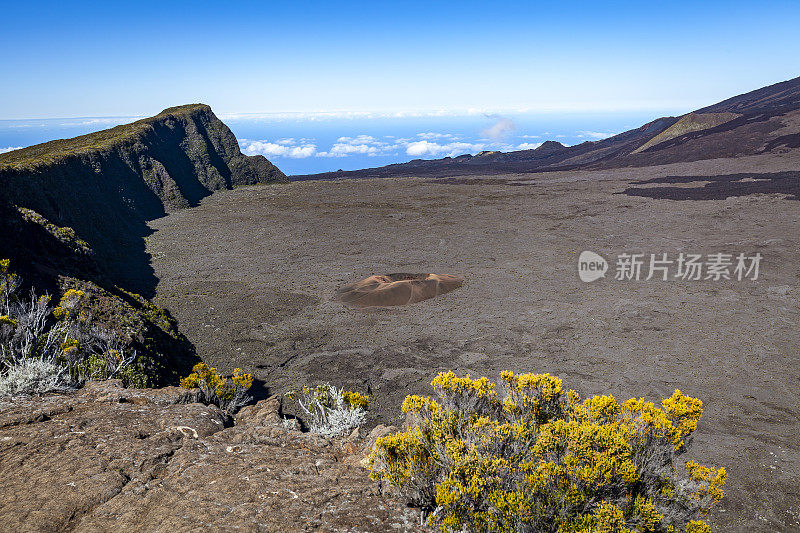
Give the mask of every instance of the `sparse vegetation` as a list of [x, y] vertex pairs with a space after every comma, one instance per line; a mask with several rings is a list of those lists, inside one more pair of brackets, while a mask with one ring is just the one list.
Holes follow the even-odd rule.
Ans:
[[197, 389], [200, 395], [199, 400], [204, 403], [217, 405], [225, 412], [231, 414], [250, 401], [252, 397], [247, 394], [253, 383], [253, 378], [251, 374], [244, 373], [242, 369], [236, 368], [231, 378], [224, 378], [217, 373], [216, 369], [204, 363], [199, 363], [194, 366], [191, 374], [180, 381], [180, 386], [186, 389]]
[[52, 223], [40, 214], [30, 209], [18, 207], [16, 209], [22, 220], [36, 224], [40, 226], [57, 240], [68, 247], [74, 252], [79, 255], [91, 255], [92, 251], [88, 243], [78, 237], [75, 231], [69, 227], [62, 227]]
[[306, 386], [300, 390], [287, 393], [287, 397], [296, 400], [301, 410], [306, 416], [306, 421], [311, 432], [318, 433], [327, 436], [338, 436], [343, 435], [364, 424], [369, 403], [369, 397], [356, 392], [341, 389], [329, 384], [323, 384], [313, 388]]
[[440, 374], [431, 382], [439, 399], [408, 395], [402, 407], [409, 425], [408, 430], [379, 439], [369, 458], [372, 478], [396, 486], [411, 505], [421, 508], [442, 531], [575, 532], [708, 532], [707, 515], [712, 505], [722, 499], [726, 473], [724, 468], [715, 469], [688, 460], [682, 468], [675, 461], [685, 451], [702, 413], [702, 402], [677, 390], [658, 407], [639, 398], [619, 403], [611, 396], [593, 396], [582, 401], [577, 392], [564, 389], [559, 378], [546, 374], [501, 373], [502, 398], [488, 379], [459, 378], [450, 372]]
[[186, 115], [201, 109], [211, 109], [203, 104], [189, 104], [166, 109], [154, 117], [150, 117], [104, 130], [68, 139], [60, 139], [10, 152], [0, 155], [0, 167], [5, 166], [17, 169], [24, 168], [31, 168], [44, 164], [51, 164], [69, 156], [75, 156], [93, 152], [110, 150], [153, 129], [153, 123], [167, 115]]
[[70, 388], [70, 382], [67, 378], [63, 367], [46, 360], [38, 358], [29, 358], [17, 363], [10, 364], [0, 376], [0, 397], [40, 394]]
[[146, 378], [132, 364], [136, 358], [136, 352], [126, 348], [116, 333], [105, 330], [95, 324], [89, 311], [83, 304], [85, 295], [81, 290], [67, 290], [54, 308], [49, 295], [37, 296], [32, 290], [26, 298], [20, 295], [21, 280], [11, 269], [10, 260], [0, 260], [0, 395], [37, 394], [71, 387], [90, 379], [104, 379], [119, 378], [128, 386], [145, 386]]

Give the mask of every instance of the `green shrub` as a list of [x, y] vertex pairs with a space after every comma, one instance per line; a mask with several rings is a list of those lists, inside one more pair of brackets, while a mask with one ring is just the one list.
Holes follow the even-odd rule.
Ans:
[[231, 378], [224, 378], [216, 372], [216, 369], [204, 363], [199, 363], [194, 366], [191, 374], [180, 381], [180, 386], [186, 389], [198, 389], [200, 396], [199, 400], [204, 403], [217, 405], [224, 411], [231, 414], [252, 399], [247, 393], [253, 383], [253, 378], [251, 374], [244, 373], [239, 367], [235, 369]]
[[50, 306], [51, 299], [49, 295], [37, 297], [33, 291], [26, 297], [19, 295], [20, 278], [10, 270], [10, 260], [0, 260], [0, 381], [7, 384], [0, 388], [1, 394], [31, 393], [45, 393], [48, 385], [57, 390], [81, 384], [90, 379], [122, 379], [124, 386], [146, 386], [147, 377], [136, 364], [136, 352], [127, 348], [116, 333], [96, 326], [85, 303], [86, 297], [83, 291], [72, 289], [66, 291], [55, 308]]
[[639, 398], [619, 403], [611, 396], [595, 396], [582, 400], [574, 390], [565, 390], [560, 379], [548, 374], [500, 374], [505, 394], [501, 397], [488, 379], [459, 378], [450, 372], [440, 374], [431, 382], [439, 400], [409, 395], [402, 406], [407, 416], [408, 430], [379, 439], [369, 457], [372, 478], [396, 486], [411, 505], [421, 508], [442, 531], [577, 532], [685, 531], [696, 533], [710, 530], [704, 519], [712, 505], [722, 499], [726, 474], [724, 468], [714, 469], [689, 461], [682, 470], [676, 463], [676, 456], [684, 453], [702, 412], [702, 402], [677, 391], [658, 407]]

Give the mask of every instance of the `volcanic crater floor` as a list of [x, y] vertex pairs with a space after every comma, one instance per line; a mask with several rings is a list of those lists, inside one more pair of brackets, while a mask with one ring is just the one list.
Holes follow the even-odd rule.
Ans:
[[[641, 397], [658, 402], [678, 388], [703, 400], [705, 411], [687, 458], [728, 468], [727, 495], [712, 517], [718, 531], [787, 531], [800, 529], [800, 331], [800, 202], [788, 195], [736, 188], [737, 197], [705, 199], [676, 195], [669, 176], [682, 176], [681, 187], [702, 187], [711, 176], [788, 171], [800, 167], [797, 157], [787, 155], [593, 172], [562, 172], [439, 181], [417, 178], [294, 182], [286, 185], [245, 187], [212, 195], [197, 206], [154, 221], [147, 246], [158, 281], [156, 302], [170, 310], [202, 358], [225, 373], [238, 366], [252, 372], [273, 394], [324, 381], [368, 393], [372, 399], [370, 424], [401, 422], [400, 405], [407, 393], [431, 394], [430, 381], [442, 369], [496, 379], [501, 370], [555, 374], [583, 395], [612, 394], [618, 398]], [[332, 299], [343, 285], [384, 272], [448, 272], [464, 278], [463, 287], [417, 304], [387, 308], [350, 308]], [[676, 259], [679, 253], [725, 253], [763, 256], [758, 279], [732, 280], [646, 280], [650, 253]], [[579, 281], [576, 258], [584, 249], [599, 253], [610, 262], [606, 278], [590, 283]], [[618, 254], [646, 254], [640, 281], [613, 279]], [[646, 179], [651, 187], [671, 187], [670, 199], [624, 193]]]

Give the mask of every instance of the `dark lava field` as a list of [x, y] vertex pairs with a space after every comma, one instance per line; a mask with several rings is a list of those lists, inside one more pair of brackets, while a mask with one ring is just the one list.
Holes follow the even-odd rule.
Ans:
[[[441, 369], [496, 378], [500, 370], [553, 373], [583, 395], [606, 394], [660, 401], [678, 388], [703, 400], [705, 411], [688, 457], [728, 468], [727, 496], [712, 518], [721, 531], [766, 531], [800, 529], [800, 377], [798, 292], [800, 284], [800, 204], [785, 173], [800, 168], [797, 152], [616, 170], [576, 171], [435, 180], [428, 178], [314, 181], [237, 188], [205, 198], [199, 207], [183, 210], [152, 222], [147, 247], [158, 282], [156, 302], [170, 310], [203, 359], [226, 373], [239, 366], [255, 374], [265, 396], [324, 381], [371, 394], [371, 423], [398, 423], [402, 399], [409, 393], [430, 394], [429, 382]], [[333, 299], [338, 288], [370, 276], [395, 273], [453, 274], [464, 278], [463, 287], [414, 305], [352, 309]], [[674, 277], [675, 265], [664, 282], [660, 272], [647, 281], [650, 253], [676, 260], [680, 254], [762, 254], [758, 279], [719, 279], [682, 280]], [[577, 274], [578, 255], [588, 249], [610, 261], [605, 279], [582, 283]], [[640, 281], [614, 279], [619, 254], [645, 254]]]

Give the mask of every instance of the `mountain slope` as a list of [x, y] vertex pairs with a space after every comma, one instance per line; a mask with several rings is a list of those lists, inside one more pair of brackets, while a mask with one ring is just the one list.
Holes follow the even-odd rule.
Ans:
[[173, 210], [193, 206], [212, 192], [241, 185], [286, 181], [285, 175], [262, 156], [249, 157], [242, 154], [233, 134], [206, 105], [195, 104], [167, 109], [156, 116], [76, 138], [53, 141], [0, 155], [0, 259], [11, 259], [11, 266], [37, 294], [50, 293], [57, 299], [68, 289], [81, 290], [95, 324], [120, 335], [127, 347], [138, 353], [134, 366], [148, 384], [174, 383], [198, 361], [193, 345], [179, 332], [175, 319], [145, 298], [153, 296], [156, 281], [145, 246], [145, 237], [152, 233], [147, 223]]
[[315, 179], [418, 176], [432, 177], [537, 172], [560, 170], [635, 167], [694, 161], [706, 159], [738, 157], [800, 148], [800, 77], [743, 94], [679, 117], [662, 117], [640, 127], [602, 140], [559, 149], [551, 144], [546, 151], [528, 150], [503, 153], [495, 152], [434, 160], [419, 160], [372, 169], [299, 176], [292, 176], [292, 180]]
[[771, 114], [800, 109], [800, 76], [793, 79], [781, 82], [730, 98], [718, 103], [696, 111], [698, 113], [718, 113], [722, 112], [745, 113], [766, 113]]
[[152, 292], [154, 281], [144, 249], [143, 237], [150, 233], [147, 222], [171, 210], [192, 206], [214, 191], [249, 184], [285, 181], [285, 175], [262, 156], [243, 156], [233, 134], [213, 113], [208, 105], [195, 104], [170, 108], [151, 118], [71, 139], [53, 141], [0, 155], [0, 202], [32, 210], [58, 226], [72, 228], [92, 249], [100, 271], [119, 285], [145, 293]]

